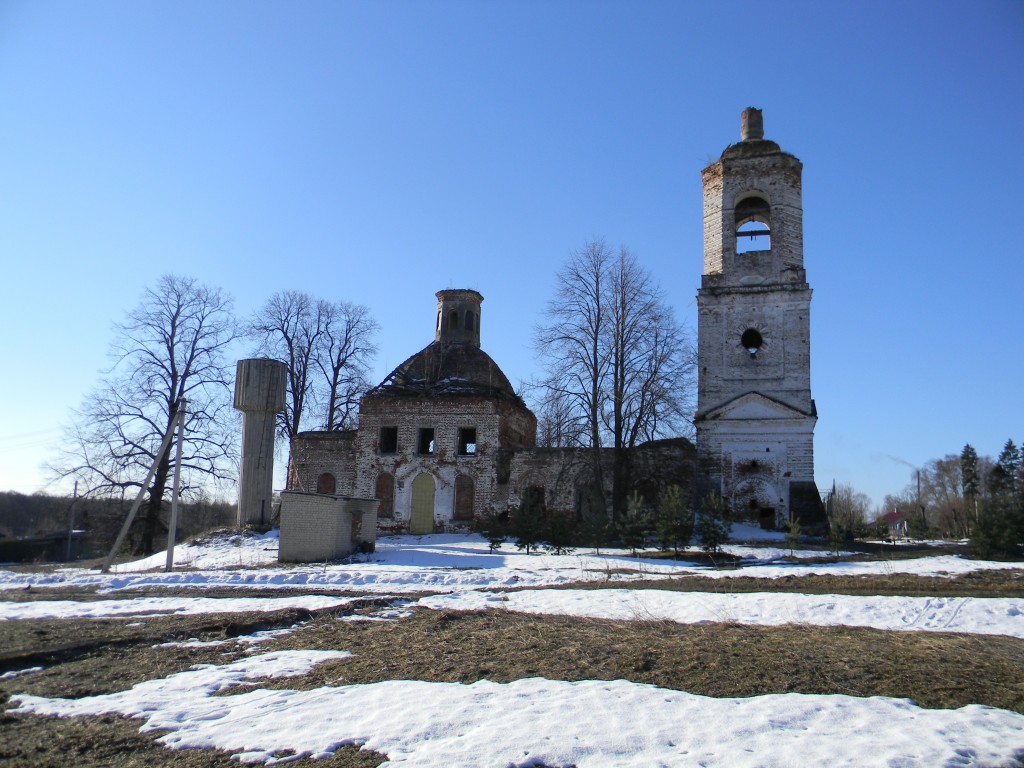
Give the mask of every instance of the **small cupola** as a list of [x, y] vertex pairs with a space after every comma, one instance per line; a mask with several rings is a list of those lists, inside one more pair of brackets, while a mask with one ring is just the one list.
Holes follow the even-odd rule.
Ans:
[[453, 344], [466, 344], [480, 348], [480, 327], [482, 295], [473, 289], [446, 289], [437, 292], [437, 311], [435, 341]]

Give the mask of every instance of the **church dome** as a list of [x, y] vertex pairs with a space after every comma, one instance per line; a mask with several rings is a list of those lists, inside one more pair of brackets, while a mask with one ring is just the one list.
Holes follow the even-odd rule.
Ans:
[[367, 393], [367, 397], [440, 397], [467, 396], [508, 398], [523, 406], [523, 400], [517, 395], [508, 379], [491, 357], [479, 347], [481, 307], [483, 297], [475, 291], [464, 289], [447, 289], [437, 293], [438, 300], [434, 341], [399, 365], [382, 382]]

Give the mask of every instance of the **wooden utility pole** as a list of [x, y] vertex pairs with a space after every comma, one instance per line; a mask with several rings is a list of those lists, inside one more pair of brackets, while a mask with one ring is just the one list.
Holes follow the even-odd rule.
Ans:
[[181, 399], [176, 408], [175, 415], [171, 423], [146, 477], [141, 486], [127, 518], [120, 531], [101, 569], [103, 573], [109, 572], [113, 559], [120, 548], [129, 529], [140, 507], [144, 496], [157, 470], [161, 459], [167, 450], [174, 433], [175, 428], [180, 417], [183, 422], [183, 412], [184, 399]]
[[168, 530], [167, 555], [165, 571], [170, 572], [173, 568], [173, 561], [178, 513], [183, 435], [186, 407], [186, 398], [180, 398], [176, 414], [177, 434], [175, 467], [173, 481], [171, 516]]

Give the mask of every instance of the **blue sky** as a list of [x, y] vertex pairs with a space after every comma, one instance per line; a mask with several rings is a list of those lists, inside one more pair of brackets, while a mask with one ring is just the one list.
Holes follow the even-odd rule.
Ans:
[[482, 343], [514, 383], [540, 373], [530, 343], [562, 260], [591, 237], [627, 245], [656, 276], [681, 319], [696, 331], [695, 295], [702, 267], [700, 170], [739, 138], [740, 112], [748, 105], [764, 109], [766, 135], [804, 162], [805, 257], [812, 302], [812, 391], [818, 406], [816, 473], [820, 487], [846, 481], [876, 500], [909, 484], [913, 467], [971, 444], [994, 456], [1008, 437], [1024, 441], [1020, 225], [1024, 199], [1024, 3], [1018, 2], [414, 2], [193, 2], [3, 0], [0, 7], [0, 257], [3, 265], [0, 490], [38, 491], [62, 425], [97, 380], [115, 324], [166, 271], [190, 275], [230, 291], [243, 317], [281, 288], [367, 304], [381, 325], [376, 380], [432, 339], [436, 290], [468, 286], [484, 294]]

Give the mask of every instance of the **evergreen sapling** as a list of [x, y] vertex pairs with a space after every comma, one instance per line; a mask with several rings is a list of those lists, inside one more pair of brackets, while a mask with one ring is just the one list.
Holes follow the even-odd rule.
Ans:
[[646, 545], [649, 526], [649, 520], [647, 511], [639, 494], [635, 492], [629, 497], [628, 509], [618, 525], [619, 535], [624, 547], [629, 548], [634, 556], [638, 555], [636, 551]]
[[701, 512], [696, 521], [696, 534], [702, 548], [705, 552], [714, 553], [721, 551], [721, 547], [728, 541], [731, 526], [725, 518], [725, 514], [721, 499], [717, 493], [712, 490], [703, 500], [701, 506]]

